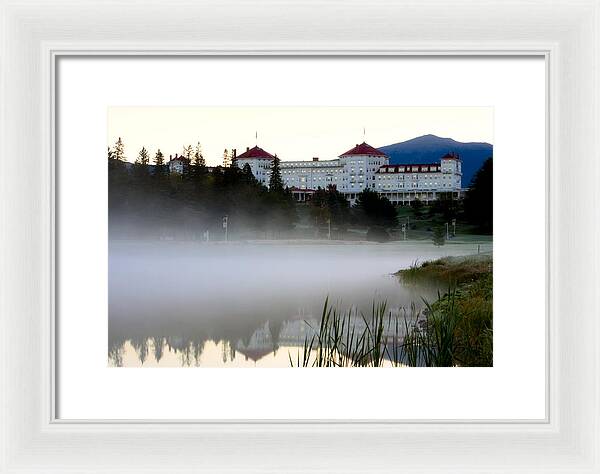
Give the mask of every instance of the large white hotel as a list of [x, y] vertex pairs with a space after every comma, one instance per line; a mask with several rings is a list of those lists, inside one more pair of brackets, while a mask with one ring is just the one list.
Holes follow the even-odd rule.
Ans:
[[[450, 193], [455, 198], [461, 197], [461, 162], [457, 154], [449, 153], [441, 157], [439, 162], [428, 164], [405, 164], [389, 165], [389, 156], [364, 142], [341, 154], [337, 159], [325, 160], [314, 158], [310, 161], [280, 161], [281, 173], [284, 185], [290, 189], [298, 201], [308, 200], [317, 188], [326, 188], [330, 185], [335, 185], [338, 191], [344, 194], [351, 203], [355, 202], [358, 193], [368, 187], [386, 197], [394, 204], [407, 204], [416, 199], [426, 202], [436, 200], [441, 193]], [[237, 164], [240, 168], [249, 163], [253, 174], [264, 185], [268, 187], [272, 160], [276, 157], [256, 145], [237, 156]]]

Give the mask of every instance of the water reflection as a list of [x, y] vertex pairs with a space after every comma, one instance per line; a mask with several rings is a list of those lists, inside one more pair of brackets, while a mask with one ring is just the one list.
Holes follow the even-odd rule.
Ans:
[[[386, 300], [392, 316], [401, 314], [413, 304], [422, 306], [422, 297], [434, 300], [438, 288], [419, 288], [403, 285], [390, 274], [416, 261], [450, 255], [473, 254], [474, 245], [457, 245], [440, 248], [430, 244], [342, 245], [204, 245], [193, 243], [153, 243], [111, 242], [109, 250], [109, 313], [108, 358], [110, 367], [288, 367], [318, 326], [325, 298], [329, 297], [331, 304], [355, 313], [352, 324], [359, 328], [364, 322], [360, 314], [370, 315], [372, 302]], [[394, 337], [391, 330], [385, 337]]]
[[[144, 337], [124, 338], [111, 338], [109, 349], [109, 365], [115, 367], [132, 366], [165, 367], [179, 366], [183, 367], [272, 366], [276, 367], [296, 365], [297, 357], [301, 359], [305, 341], [310, 340], [317, 335], [319, 322], [315, 318], [307, 320], [292, 320], [272, 325], [268, 321], [259, 327], [246, 339], [230, 340], [217, 340], [207, 339], [201, 335], [195, 336]], [[387, 323], [384, 337], [397, 343], [402, 342], [397, 336], [403, 336], [404, 325], [395, 326]], [[362, 316], [351, 317], [353, 329], [358, 333], [363, 331], [366, 324]], [[406, 317], [408, 321], [414, 321], [414, 317], [407, 313]]]
[[289, 359], [287, 354], [291, 349], [301, 347], [305, 337], [312, 337], [317, 320], [296, 321], [271, 324], [267, 321], [261, 326], [255, 329], [248, 337], [235, 340], [229, 339], [208, 339], [202, 334], [193, 334], [178, 336], [154, 336], [150, 337], [142, 336], [128, 338], [110, 337], [109, 354], [109, 364], [114, 367], [133, 366], [180, 366], [187, 367], [239, 365], [240, 362], [256, 363], [265, 358], [277, 359], [278, 352], [284, 351], [288, 367]]

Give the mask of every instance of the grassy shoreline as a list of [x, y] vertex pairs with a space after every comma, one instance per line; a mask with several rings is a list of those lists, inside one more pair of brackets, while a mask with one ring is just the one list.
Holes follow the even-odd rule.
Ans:
[[459, 286], [463, 284], [479, 280], [487, 275], [491, 275], [493, 271], [493, 258], [491, 252], [477, 255], [444, 257], [433, 261], [427, 261], [420, 263], [416, 262], [409, 268], [399, 270], [395, 275], [401, 278], [404, 283], [440, 283], [452, 286]]
[[438, 297], [437, 301], [427, 305], [426, 318], [420, 327], [413, 330], [405, 344], [415, 344], [423, 353], [425, 365], [462, 366], [474, 366], [481, 367], [493, 365], [493, 256], [488, 254], [460, 257], [447, 257], [414, 265], [397, 273], [404, 283], [411, 284], [433, 283], [447, 285], [448, 291]]

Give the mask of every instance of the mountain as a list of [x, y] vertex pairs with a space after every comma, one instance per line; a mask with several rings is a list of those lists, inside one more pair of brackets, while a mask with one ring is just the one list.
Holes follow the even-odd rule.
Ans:
[[473, 177], [487, 158], [491, 157], [493, 153], [493, 147], [490, 143], [471, 142], [465, 143], [456, 141], [450, 138], [444, 138], [429, 134], [398, 143], [380, 147], [379, 150], [387, 154], [390, 159], [390, 164], [416, 164], [437, 162], [445, 154], [449, 152], [455, 152], [459, 154], [462, 161], [462, 187], [468, 187]]

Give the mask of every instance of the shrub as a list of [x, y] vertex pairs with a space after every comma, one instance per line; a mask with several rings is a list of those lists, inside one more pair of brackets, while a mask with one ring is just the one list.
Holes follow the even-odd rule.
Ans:
[[390, 239], [390, 235], [387, 230], [383, 227], [379, 226], [373, 226], [369, 228], [366, 237], [368, 241], [379, 242], [388, 242]]

